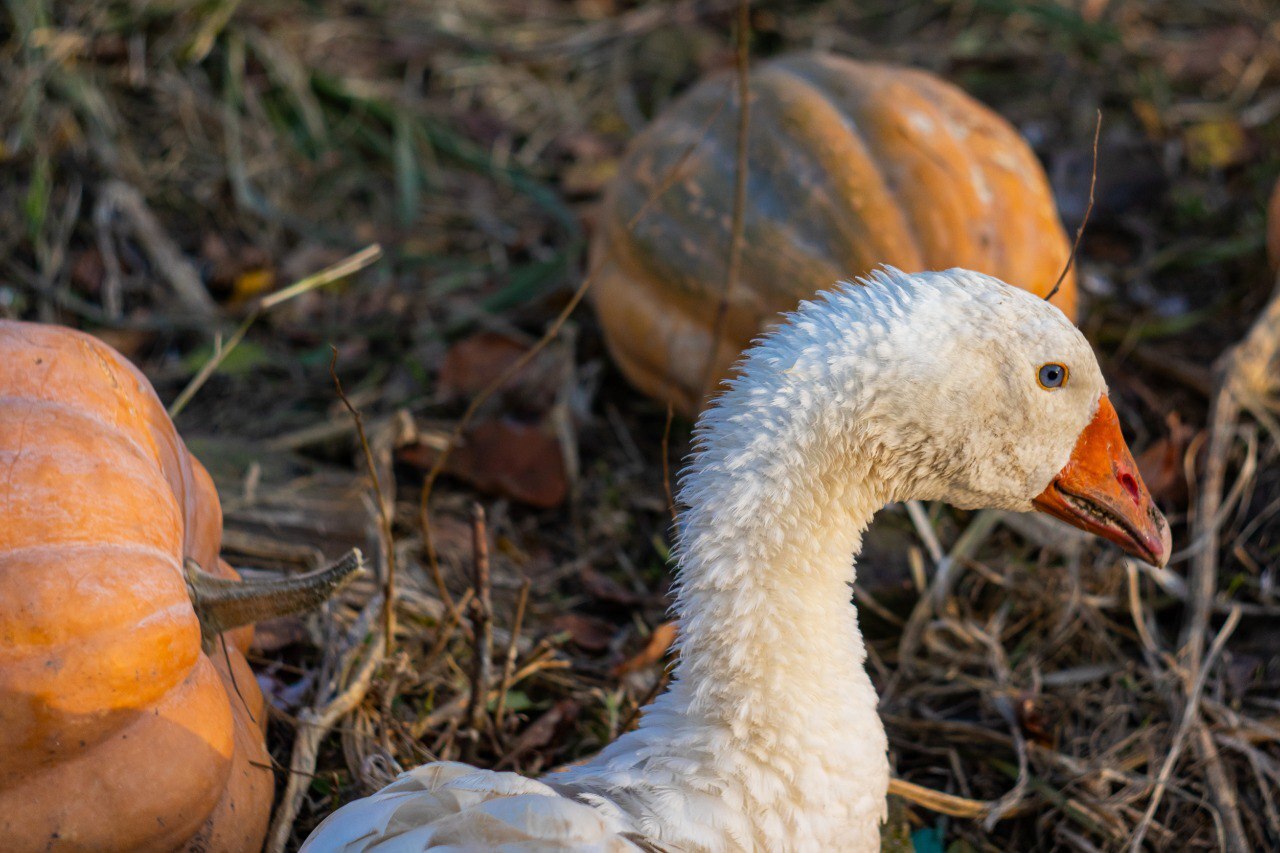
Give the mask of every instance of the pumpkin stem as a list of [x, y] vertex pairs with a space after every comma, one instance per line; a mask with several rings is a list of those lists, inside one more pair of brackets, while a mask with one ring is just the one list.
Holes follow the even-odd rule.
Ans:
[[307, 611], [315, 608], [330, 598], [355, 577], [363, 567], [362, 553], [354, 549], [340, 560], [325, 568], [304, 574], [266, 580], [233, 580], [209, 574], [192, 559], [185, 560], [185, 578], [192, 604], [200, 623], [203, 641], [207, 644], [223, 632], [268, 619]]

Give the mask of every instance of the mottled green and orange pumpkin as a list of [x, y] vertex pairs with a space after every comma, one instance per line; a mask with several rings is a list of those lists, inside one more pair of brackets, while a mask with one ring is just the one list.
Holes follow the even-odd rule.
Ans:
[[[790, 56], [760, 64], [751, 72], [744, 252], [716, 349], [712, 379], [724, 375], [742, 348], [777, 316], [817, 291], [886, 263], [910, 271], [961, 266], [985, 272], [1042, 295], [1050, 290], [1068, 260], [1069, 248], [1046, 177], [1032, 151], [1009, 123], [957, 88], [925, 72], [814, 53]], [[671, 400], [687, 414], [698, 409], [729, 256], [738, 117], [735, 76], [727, 71], [703, 81], [669, 106], [634, 140], [607, 191], [591, 254], [596, 277], [593, 300], [614, 358], [633, 383], [653, 397]], [[1069, 275], [1053, 301], [1074, 319], [1076, 299], [1075, 276]]]
[[244, 656], [252, 629], [227, 630], [271, 612], [291, 612], [314, 604], [333, 590], [343, 572], [302, 576], [264, 591], [235, 581], [236, 573], [219, 558], [222, 514], [212, 480], [184, 445], [146, 378], [114, 350], [88, 335], [58, 327], [0, 320], [0, 840], [7, 850], [157, 850], [246, 851], [261, 848], [272, 803], [273, 778], [263, 737], [267, 708]]

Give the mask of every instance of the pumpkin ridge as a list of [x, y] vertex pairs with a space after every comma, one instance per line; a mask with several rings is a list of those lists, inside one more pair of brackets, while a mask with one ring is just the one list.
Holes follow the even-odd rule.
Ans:
[[[961, 145], [963, 156], [981, 175], [991, 197], [987, 231], [981, 234], [983, 248], [989, 253], [997, 276], [1045, 296], [1067, 261], [1069, 247], [1048, 180], [1037, 157], [1015, 127], [966, 92], [919, 70], [905, 69], [898, 73], [911, 81], [913, 90], [928, 101]], [[1055, 302], [1073, 321], [1076, 313], [1075, 270], [1069, 270], [1063, 288]], [[1026, 204], [1027, 195], [1048, 200], [1048, 204]]]
[[[903, 240], [909, 243], [914, 259], [895, 254], [895, 263], [909, 268], [923, 262], [926, 250], [910, 226], [912, 219], [901, 198], [894, 192], [892, 184], [881, 163], [882, 153], [874, 150], [861, 129], [857, 116], [834, 99], [829, 91], [816, 80], [804, 74], [791, 63], [783, 62], [767, 70], [776, 72], [795, 85], [803, 87], [812, 93], [815, 100], [825, 105], [848, 131], [848, 137], [858, 145], [863, 155], [863, 161], [873, 180], [871, 188], [849, 175], [849, 184], [857, 183], [860, 193], [876, 189], [875, 198], [860, 205], [849, 203], [842, 212], [851, 220], [862, 226], [863, 208], [874, 208], [884, 202], [895, 212], [894, 234], [886, 238], [880, 234], [887, 224], [883, 218], [877, 218], [873, 227], [861, 227], [861, 234], [846, 234], [848, 245], [845, 250], [855, 252], [857, 260], [851, 265], [851, 269], [871, 269], [883, 262], [886, 251], [875, 244]], [[841, 167], [837, 157], [835, 163], [818, 163], [828, 169]], [[762, 69], [761, 80], [766, 81], [767, 77]], [[860, 67], [862, 63], [851, 63]]]
[[5, 549], [3, 559], [11, 555], [22, 556], [29, 554], [38, 555], [47, 551], [83, 550], [88, 551], [100, 548], [105, 548], [131, 554], [154, 557], [173, 563], [176, 572], [181, 575], [177, 561], [172, 553], [158, 547], [130, 540], [112, 542], [80, 541], [30, 543]]
[[[857, 111], [840, 102], [814, 77], [809, 76], [815, 69], [829, 73], [833, 71], [823, 54], [815, 52], [781, 60], [778, 65], [782, 70], [820, 92], [838, 113], [843, 116], [851, 127], [851, 133], [868, 152], [867, 163], [878, 185], [885, 188], [885, 201], [902, 224], [900, 235], [907, 240], [914, 254], [915, 264], [908, 263], [906, 259], [899, 260], [893, 252], [896, 264], [908, 270], [915, 266], [925, 267], [928, 253], [917, 230], [918, 224], [908, 207], [908, 199], [897, 192], [896, 181], [887, 173], [884, 154], [863, 132]], [[842, 57], [840, 61], [854, 71], [848, 78], [860, 78], [873, 70], [867, 63]], [[886, 261], [880, 258], [864, 268], [870, 269]]]
[[90, 422], [100, 427], [102, 432], [116, 435], [137, 452], [139, 458], [154, 464], [159, 461], [155, 453], [148, 450], [116, 422], [105, 419], [95, 410], [71, 405], [62, 400], [22, 395], [0, 394], [0, 418], [11, 403], [16, 408], [20, 407], [34, 410], [51, 409], [64, 416]]
[[[967, 131], [965, 151], [973, 168], [977, 170], [990, 198], [989, 230], [984, 235], [984, 246], [992, 254], [991, 262], [1001, 278], [1022, 284], [1042, 296], [1052, 284], [1037, 273], [1044, 263], [1027, 263], [1052, 256], [1055, 248], [1047, 245], [1044, 253], [1027, 252], [1027, 247], [1041, 242], [1041, 234], [1061, 227], [1055, 208], [1052, 212], [1052, 222], [1044, 222], [1042, 216], [1028, 216], [1009, 203], [1017, 198], [1016, 193], [1002, 191], [1002, 186], [1013, 189], [1029, 185], [1034, 186], [1048, 198], [1052, 194], [1036, 160], [1018, 130], [997, 117], [976, 112], [971, 108], [977, 101], [962, 92], [948, 90], [926, 75], [916, 75], [916, 90], [931, 103], [949, 125], [963, 125]], [[1061, 261], [1053, 264], [1053, 276], [1066, 258], [1066, 244], [1059, 243]], [[1005, 240], [997, 237], [995, 225], [1005, 234]]]
[[[0, 409], [0, 424], [13, 424], [15, 414], [22, 427], [17, 448], [9, 441], [0, 453], [12, 459], [3, 486], [18, 504], [8, 506], [9, 519], [26, 518], [31, 530], [15, 523], [0, 531], [0, 542], [9, 547], [33, 540], [37, 536], [80, 541], [87, 537], [102, 536], [112, 520], [124, 524], [111, 539], [131, 537], [169, 549], [175, 558], [181, 553], [182, 539], [172, 524], [183, 516], [183, 508], [166, 477], [157, 475], [162, 467], [156, 458], [137, 455], [136, 446], [116, 430], [100, 428], [95, 420], [77, 418], [54, 407], [31, 406]], [[34, 429], [40, 440], [29, 441], [26, 434]], [[164, 536], [166, 530], [176, 535]]]
[[[142, 629], [166, 622], [166, 617], [181, 616], [183, 611], [189, 607], [189, 601], [185, 599], [176, 601], [163, 607], [154, 608], [127, 626], [116, 624], [105, 624], [93, 629], [79, 631], [74, 639], [43, 641], [6, 638], [4, 647], [0, 648], [0, 665], [8, 659], [40, 653], [48, 657], [54, 656], [64, 650], [74, 649], [79, 646], [100, 646], [103, 638], [112, 635], [119, 635], [122, 630], [129, 632], [129, 640], [121, 641], [120, 645], [128, 645], [138, 642], [136, 633], [143, 633]], [[174, 624], [181, 625], [182, 619], [173, 619]], [[4, 684], [4, 678], [0, 675], [0, 685]]]
[[[957, 240], [957, 234], [972, 238], [972, 224], [984, 220], [980, 210], [974, 210], [965, 195], [972, 188], [970, 176], [941, 154], [943, 145], [966, 165], [969, 159], [960, 139], [953, 136], [934, 110], [930, 116], [921, 107], [932, 105], [918, 91], [912, 74], [888, 73], [884, 68], [845, 60], [807, 62], [804, 70], [817, 81], [839, 75], [839, 86], [829, 85], [833, 101], [857, 117], [860, 135], [873, 154], [872, 159], [890, 186], [907, 184], [929, 189], [931, 197], [929, 205], [909, 204], [910, 194], [894, 194], [895, 205], [904, 213], [919, 246], [923, 268], [963, 266], [998, 275], [982, 257], [955, 251], [958, 243], [973, 251], [973, 239]], [[933, 128], [929, 143], [909, 129], [914, 125], [903, 113], [912, 107], [906, 101], [913, 96], [922, 103], [916, 107], [919, 116]], [[860, 67], [861, 73], [841, 73], [840, 65], [846, 62]], [[937, 171], [931, 175], [920, 168], [928, 163]], [[938, 173], [949, 179], [939, 180]]]
[[[1025, 144], [1022, 138], [1013, 127], [1003, 125], [976, 107], [984, 107], [978, 100], [961, 91], [939, 86], [934, 78], [922, 73], [910, 73], [903, 76], [911, 80], [913, 91], [931, 105], [952, 137], [968, 168], [967, 179], [986, 210], [988, 216], [972, 218], [973, 226], [982, 230], [977, 235], [992, 273], [1007, 280], [1018, 280], [1012, 273], [1013, 261], [1008, 252], [1009, 246], [1019, 247], [1021, 240], [1000, 240], [997, 231], [1022, 224], [1026, 218], [1009, 209], [1005, 195], [993, 189], [992, 170], [1011, 171], [1008, 167], [987, 156], [988, 149], [974, 146], [973, 139], [996, 142], [1006, 154], [1010, 147]], [[1025, 180], [1032, 176], [1020, 174], [1018, 179]]]
[[[31, 402], [57, 402], [82, 411], [90, 411], [107, 424], [125, 433], [142, 447], [145, 455], [156, 460], [168, 478], [170, 465], [181, 465], [185, 449], [172, 426], [162, 404], [147, 380], [134, 365], [102, 341], [86, 333], [64, 327], [22, 323], [18, 321], [0, 320], [0, 384], [20, 388], [20, 393], [6, 395]], [[84, 381], [83, 377], [74, 377], [78, 368], [91, 368], [95, 373], [105, 376], [114, 394], [104, 390], [102, 382]], [[32, 376], [30, 349], [37, 349], [44, 355], [34, 361], [43, 366], [38, 379]], [[14, 338], [25, 346], [14, 346]], [[26, 370], [14, 370], [20, 363]]]

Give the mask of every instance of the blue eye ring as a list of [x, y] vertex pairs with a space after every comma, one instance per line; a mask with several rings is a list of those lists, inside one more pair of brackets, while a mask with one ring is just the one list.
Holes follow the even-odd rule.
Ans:
[[1039, 368], [1037, 374], [1037, 381], [1042, 389], [1051, 391], [1060, 389], [1066, 385], [1069, 375], [1069, 370], [1066, 365], [1058, 363], [1046, 363]]

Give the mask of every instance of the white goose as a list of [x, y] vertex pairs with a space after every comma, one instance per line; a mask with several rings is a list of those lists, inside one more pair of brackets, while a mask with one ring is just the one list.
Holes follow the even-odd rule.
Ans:
[[584, 764], [539, 780], [439, 762], [414, 769], [373, 796], [341, 807], [314, 831], [303, 851], [540, 850], [820, 850], [877, 851], [889, 779], [885, 735], [849, 590], [862, 532], [880, 506], [909, 499], [943, 500], [962, 508], [1038, 509], [1111, 539], [1144, 560], [1163, 566], [1170, 549], [1169, 528], [1149, 497], [1121, 435], [1097, 362], [1082, 334], [1051, 304], [988, 276], [963, 270], [909, 275], [889, 268], [809, 302], [746, 353], [738, 375], [698, 423], [696, 454], [682, 482], [676, 610], [681, 630], [680, 657], [669, 690], [644, 710], [639, 727]]

